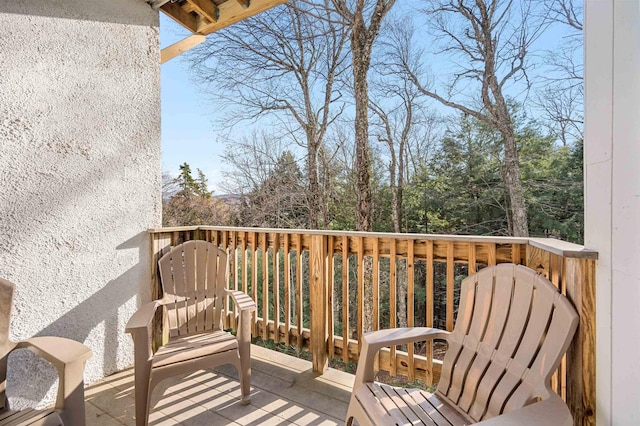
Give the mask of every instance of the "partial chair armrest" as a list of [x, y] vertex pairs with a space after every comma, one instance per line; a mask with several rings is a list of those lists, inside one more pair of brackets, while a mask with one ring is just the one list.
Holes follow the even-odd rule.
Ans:
[[21, 341], [16, 342], [16, 349], [28, 349], [39, 356], [53, 364], [57, 368], [63, 368], [68, 364], [75, 362], [84, 362], [92, 356], [92, 352], [87, 346], [74, 340], [61, 337], [49, 336], [35, 337]]
[[502, 415], [477, 423], [477, 425], [488, 426], [509, 426], [513, 425], [534, 426], [544, 425], [547, 426], [573, 426], [573, 418], [567, 406], [558, 394], [552, 393], [550, 397], [539, 402], [534, 403], [524, 407]]
[[60, 415], [65, 423], [83, 425], [85, 420], [84, 413], [84, 369], [86, 361], [92, 356], [92, 351], [85, 345], [73, 340], [61, 337], [45, 336], [47, 337], [35, 337], [25, 340], [16, 343], [15, 349], [27, 349], [53, 364], [58, 371], [59, 381], [57, 397], [55, 407], [61, 411]]
[[131, 317], [127, 323], [125, 330], [125, 332], [130, 333], [134, 333], [141, 329], [150, 329], [156, 311], [158, 307], [162, 305], [160, 301], [152, 301], [141, 306]]
[[246, 345], [250, 344], [251, 334], [251, 316], [252, 312], [256, 311], [256, 303], [246, 293], [235, 290], [226, 290], [228, 294], [232, 297], [234, 303], [240, 312], [237, 333], [237, 337], [240, 344]]
[[256, 310], [256, 305], [252, 298], [245, 293], [241, 291], [233, 290], [225, 290], [232, 298], [235, 304], [238, 308], [240, 312], [245, 311], [252, 312]]
[[125, 332], [130, 333], [134, 341], [134, 350], [136, 361], [148, 360], [152, 357], [151, 338], [151, 327], [157, 308], [163, 305], [158, 301], [152, 301], [141, 306], [132, 316], [126, 325]]
[[413, 327], [411, 328], [396, 328], [376, 331], [365, 334], [362, 338], [363, 342], [355, 378], [353, 391], [355, 392], [358, 387], [364, 383], [374, 381], [374, 364], [375, 356], [381, 348], [435, 339], [441, 339], [448, 340], [449, 332], [434, 328], [420, 327]]

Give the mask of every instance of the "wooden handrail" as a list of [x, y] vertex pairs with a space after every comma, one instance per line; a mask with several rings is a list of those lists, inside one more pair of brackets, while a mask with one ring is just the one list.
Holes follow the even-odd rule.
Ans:
[[[597, 252], [558, 239], [385, 233], [194, 226], [151, 229], [153, 261], [153, 293], [160, 297], [156, 267], [157, 259], [172, 246], [191, 239], [207, 240], [227, 248], [231, 253], [229, 287], [247, 292], [258, 304], [252, 331], [255, 335], [311, 350], [314, 372], [323, 373], [329, 356], [348, 361], [358, 361], [361, 334], [367, 330], [397, 326], [434, 326], [451, 329], [455, 321], [456, 297], [461, 279], [484, 266], [508, 262], [523, 264], [546, 276], [572, 301], [580, 315], [580, 327], [567, 355], [552, 382], [554, 389], [567, 401], [577, 424], [595, 424], [595, 264]], [[429, 343], [418, 355], [412, 346], [406, 350], [392, 349], [380, 354], [378, 368], [431, 383], [439, 378], [439, 360], [434, 358], [434, 347]], [[228, 311], [224, 318], [225, 327], [235, 327], [234, 315]], [[389, 304], [389, 310], [380, 309], [384, 304]]]

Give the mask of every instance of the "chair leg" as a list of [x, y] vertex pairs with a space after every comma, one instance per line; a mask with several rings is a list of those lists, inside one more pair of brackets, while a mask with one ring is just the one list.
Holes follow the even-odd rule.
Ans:
[[238, 373], [240, 381], [241, 395], [241, 404], [246, 405], [250, 403], [250, 389], [251, 367], [251, 362], [250, 355], [248, 351], [244, 353], [240, 356], [240, 362], [238, 366]]
[[148, 426], [149, 409], [151, 392], [150, 379], [150, 370], [144, 366], [135, 365], [135, 402], [136, 426]]

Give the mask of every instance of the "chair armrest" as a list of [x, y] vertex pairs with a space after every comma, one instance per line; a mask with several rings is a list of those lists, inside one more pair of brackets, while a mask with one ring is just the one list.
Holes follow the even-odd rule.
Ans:
[[59, 379], [58, 390], [55, 407], [59, 412], [62, 419], [66, 424], [85, 425], [84, 394], [84, 369], [86, 361], [92, 356], [92, 351], [83, 344], [67, 338], [48, 336], [46, 337], [36, 337], [21, 341], [16, 343], [15, 349], [28, 349], [39, 356], [52, 363], [57, 368]]
[[513, 425], [536, 426], [540, 425], [551, 426], [573, 426], [573, 418], [568, 408], [562, 399], [557, 394], [552, 393], [550, 397], [541, 401], [499, 416], [477, 423], [477, 425], [488, 426], [509, 426]]
[[364, 383], [374, 381], [374, 364], [375, 356], [379, 350], [385, 347], [435, 339], [442, 339], [447, 340], [450, 333], [439, 329], [423, 327], [414, 327], [410, 328], [396, 328], [376, 331], [365, 334], [362, 338], [362, 348], [356, 372], [353, 391], [355, 392], [358, 387]]
[[92, 351], [85, 345], [74, 340], [61, 337], [48, 336], [42, 337], [35, 337], [21, 341], [16, 342], [16, 349], [28, 349], [37, 355], [50, 362], [57, 368], [63, 367], [73, 362], [84, 362], [92, 356]]
[[232, 298], [236, 307], [237, 307], [240, 313], [237, 331], [237, 338], [241, 346], [247, 347], [250, 345], [251, 335], [251, 315], [256, 309], [256, 303], [246, 293], [235, 290], [225, 290]]
[[125, 332], [133, 334], [135, 332], [146, 329], [148, 334], [155, 315], [156, 309], [161, 305], [160, 301], [152, 301], [141, 306], [132, 316], [127, 323], [125, 330]]
[[244, 311], [248, 311], [252, 312], [256, 310], [256, 305], [252, 298], [245, 293], [241, 291], [233, 290], [225, 290], [232, 298], [235, 304], [238, 308], [240, 312]]
[[141, 306], [132, 316], [129, 320], [124, 331], [131, 334], [134, 342], [134, 352], [136, 369], [140, 366], [146, 363], [150, 363], [153, 355], [151, 339], [151, 325], [155, 316], [155, 313], [158, 307], [162, 306], [161, 301], [152, 301]]

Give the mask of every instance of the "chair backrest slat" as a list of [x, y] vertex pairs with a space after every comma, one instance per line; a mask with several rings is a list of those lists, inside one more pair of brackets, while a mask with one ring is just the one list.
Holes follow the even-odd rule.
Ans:
[[551, 376], [568, 346], [577, 326], [578, 316], [568, 300], [562, 297], [550, 281], [529, 268], [508, 264], [484, 269], [464, 280], [461, 287], [460, 308], [455, 328], [451, 335], [451, 342], [442, 367], [442, 377], [436, 392], [446, 398], [475, 421], [487, 419], [526, 405], [545, 395], [549, 386]]
[[197, 241], [193, 241], [194, 244], [185, 244], [183, 248], [184, 253], [185, 273], [186, 321], [186, 325], [187, 333], [193, 333], [197, 331], [196, 310], [197, 306], [196, 287], [197, 283], [196, 278], [197, 263], [196, 262], [196, 253]]
[[206, 316], [206, 309], [207, 303], [206, 296], [207, 274], [207, 264], [209, 253], [207, 243], [203, 241], [197, 241], [196, 260], [196, 297], [197, 301], [196, 320], [196, 326], [198, 331], [202, 331], [206, 330], [205, 326]]
[[494, 285], [490, 316], [487, 325], [485, 333], [466, 378], [462, 395], [458, 401], [458, 405], [463, 411], [468, 412], [476, 396], [480, 381], [483, 377], [488, 365], [489, 365], [493, 352], [497, 347], [504, 330], [513, 292], [513, 281], [509, 276], [500, 275], [496, 277], [491, 277], [492, 285]]
[[469, 332], [463, 338], [463, 347], [454, 369], [450, 387], [447, 394], [450, 400], [457, 404], [465, 383], [465, 378], [468, 374], [476, 355], [479, 342], [483, 339], [487, 324], [491, 307], [493, 292], [493, 277], [485, 274], [479, 276], [479, 280], [473, 280], [474, 289], [469, 291], [475, 291], [474, 306]]
[[159, 261], [159, 267], [163, 291], [163, 298], [167, 311], [170, 330], [169, 335], [173, 337], [209, 330], [219, 330], [220, 326], [222, 299], [224, 290], [227, 264], [227, 256], [225, 251], [208, 242], [202, 241], [188, 241], [175, 247], [163, 256]]
[[217, 261], [216, 270], [217, 274], [215, 290], [216, 295], [215, 296], [214, 324], [217, 324], [216, 328], [220, 327], [221, 321], [221, 315], [223, 311], [223, 303], [226, 296], [224, 292], [226, 285], [226, 273], [228, 265], [227, 256], [226, 252], [220, 250], [216, 260]]

